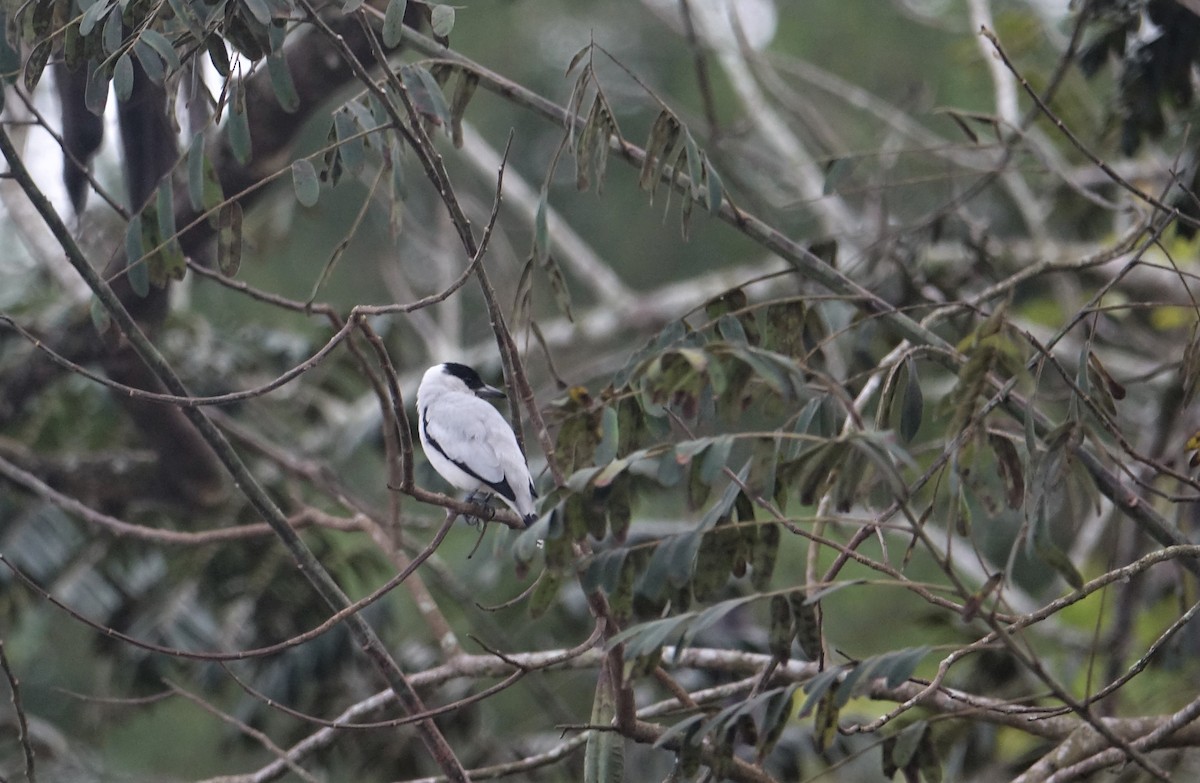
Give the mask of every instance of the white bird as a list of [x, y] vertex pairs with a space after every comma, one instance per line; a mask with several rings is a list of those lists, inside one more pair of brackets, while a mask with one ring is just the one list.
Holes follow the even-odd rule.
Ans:
[[483, 492], [497, 495], [529, 526], [538, 517], [533, 502], [537, 496], [526, 461], [511, 427], [499, 411], [480, 397], [505, 397], [503, 392], [485, 384], [474, 369], [459, 363], [442, 363], [426, 370], [417, 392], [418, 428], [424, 452], [430, 463], [440, 475], [455, 487], [473, 494]]

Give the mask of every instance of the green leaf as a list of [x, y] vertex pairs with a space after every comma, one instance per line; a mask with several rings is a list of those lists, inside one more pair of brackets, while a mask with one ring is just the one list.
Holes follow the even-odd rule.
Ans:
[[128, 100], [132, 93], [134, 78], [134, 72], [132, 62], [127, 51], [117, 61], [114, 70], [113, 83], [118, 99], [123, 101]]
[[788, 600], [791, 609], [795, 626], [795, 634], [797, 643], [808, 661], [819, 661], [823, 653], [821, 641], [820, 617], [815, 605], [806, 600], [804, 594], [797, 592], [788, 594]]
[[659, 182], [662, 177], [662, 173], [680, 134], [682, 127], [677, 118], [668, 110], [664, 109], [660, 113], [653, 124], [645, 148], [645, 156], [638, 182], [639, 188], [650, 192], [651, 204]]
[[[26, 91], [32, 93], [37, 84], [48, 61], [52, 45], [50, 41], [45, 41], [35, 46], [26, 62], [23, 75], [23, 80]], [[90, 103], [87, 108], [91, 109]]]
[[544, 185], [540, 192], [535, 213], [534, 240], [534, 257], [538, 264], [544, 264], [549, 256], [550, 242], [548, 232], [548, 220], [547, 216], [548, 206], [548, 190]]
[[[103, 116], [109, 93], [109, 84], [108, 75], [105, 68], [98, 66], [95, 61], [89, 61], [87, 67], [87, 73], [84, 102], [87, 109], [92, 113], [98, 116]], [[31, 54], [30, 63], [37, 54], [37, 48], [32, 56]], [[27, 83], [27, 89], [32, 89]]]
[[439, 4], [432, 7], [431, 10], [430, 23], [433, 34], [438, 37], [443, 38], [448, 36], [453, 28], [455, 20], [455, 10], [452, 6]]
[[1037, 556], [1056, 571], [1074, 588], [1079, 591], [1084, 585], [1083, 577], [1064, 551], [1046, 537], [1039, 536], [1034, 545], [1034, 550]]
[[807, 716], [820, 699], [823, 698], [845, 672], [845, 667], [831, 667], [818, 674], [806, 683], [803, 688], [808, 697], [798, 713], [799, 718]]
[[228, 78], [231, 72], [228, 54], [223, 41], [219, 35], [209, 35], [205, 40], [205, 46], [215, 70], [224, 78]]
[[614, 460], [603, 467], [601, 471], [595, 475], [592, 481], [593, 487], [602, 488], [609, 486], [616, 478], [621, 473], [631, 464], [631, 458], [623, 458]]
[[775, 595], [771, 597], [769, 614], [768, 649], [777, 662], [784, 663], [789, 659], [792, 641], [795, 636], [796, 628], [788, 598], [783, 595]]
[[[21, 71], [21, 64], [22, 60], [20, 52], [9, 43], [6, 32], [8, 28], [7, 21], [7, 13], [0, 7], [0, 86], [14, 83]], [[0, 88], [0, 111], [3, 111], [3, 90]], [[70, 32], [72, 28], [68, 28], [68, 38], [70, 38]], [[81, 48], [77, 42], [75, 48]], [[74, 47], [67, 46], [68, 51]], [[78, 42], [77, 35], [74, 40]]]
[[710, 214], [717, 215], [722, 205], [724, 197], [723, 185], [720, 176], [712, 166], [710, 160], [705, 156], [704, 161], [706, 190], [705, 195], [705, 202]]
[[751, 554], [750, 564], [751, 568], [751, 581], [755, 590], [764, 590], [769, 587], [776, 561], [781, 537], [780, 526], [776, 523], [764, 523], [760, 529], [757, 544]]
[[142, 220], [140, 215], [134, 215], [130, 220], [127, 226], [125, 241], [126, 253], [126, 268], [130, 287], [137, 296], [144, 297], [149, 294], [149, 271], [147, 262], [145, 258], [142, 240]]
[[234, 201], [223, 205], [218, 212], [218, 250], [217, 257], [219, 270], [227, 276], [232, 277], [236, 275], [240, 267], [242, 252], [242, 208], [238, 202]]
[[689, 717], [671, 726], [658, 737], [652, 747], [659, 748], [666, 747], [675, 737], [680, 737], [683, 744], [690, 744], [693, 736], [707, 719], [707, 714], [697, 714]]
[[876, 677], [885, 677], [887, 688], [895, 688], [907, 681], [912, 675], [920, 662], [930, 652], [930, 646], [920, 646], [888, 653], [878, 657], [880, 661], [875, 670]]
[[392, 48], [396, 47], [402, 39], [403, 33], [403, 22], [407, 5], [407, 0], [389, 0], [385, 13], [382, 29], [382, 35], [385, 46]]
[[734, 442], [733, 435], [722, 435], [713, 439], [710, 446], [706, 450], [701, 464], [699, 476], [700, 480], [711, 486], [722, 473], [727, 464]]
[[450, 124], [450, 111], [440, 86], [428, 70], [418, 65], [406, 65], [401, 67], [401, 78], [412, 99], [415, 108], [429, 121], [438, 126], [445, 127]]
[[187, 153], [188, 190], [189, 200], [192, 209], [198, 212], [204, 209], [204, 133], [198, 132], [194, 134]]
[[284, 54], [281, 50], [267, 57], [267, 64], [270, 78], [275, 95], [281, 107], [288, 113], [294, 113], [299, 109], [300, 100], [295, 88]]
[[704, 536], [703, 531], [694, 531], [687, 534], [677, 536], [670, 542], [668, 551], [667, 572], [668, 580], [672, 587], [683, 588], [693, 579], [699, 549]]
[[900, 400], [900, 408], [899, 431], [902, 439], [907, 443], [911, 442], [916, 435], [922, 422], [924, 405], [923, 395], [917, 374], [915, 362], [910, 355], [905, 361], [906, 381], [903, 393]]
[[133, 52], [140, 62], [147, 77], [155, 84], [162, 85], [165, 78], [165, 73], [161, 59], [155, 50], [141, 40], [137, 40], [133, 46]]
[[259, 23], [265, 26], [270, 24], [272, 17], [271, 12], [266, 0], [242, 0], [245, 6]]
[[198, 42], [203, 41], [205, 37], [204, 25], [188, 0], [167, 0], [176, 17], [184, 23], [190, 35]]
[[678, 536], [661, 540], [654, 550], [647, 565], [641, 575], [635, 587], [636, 593], [654, 601], [661, 599], [665, 594], [668, 581], [668, 575], [674, 543]]
[[914, 758], [921, 741], [930, 726], [926, 720], [919, 720], [907, 726], [895, 736], [896, 742], [890, 755], [892, 763], [897, 770], [906, 768]]
[[152, 48], [160, 57], [170, 70], [177, 70], [182, 66], [179, 56], [171, 42], [161, 33], [151, 28], [147, 28], [141, 31], [138, 42], [143, 42]]
[[317, 204], [320, 192], [317, 174], [312, 163], [307, 159], [302, 158], [293, 162], [291, 167], [294, 187], [297, 199], [304, 207], [312, 207]]
[[365, 144], [363, 139], [359, 134], [360, 129], [353, 115], [348, 110], [338, 110], [333, 117], [339, 146], [338, 150], [342, 162], [350, 173], [358, 174], [363, 170], [365, 163]]
[[[123, 31], [122, 14], [118, 13], [110, 13], [106, 19], [102, 32], [102, 41], [103, 51], [107, 54], [112, 54], [118, 51], [121, 47], [123, 40]], [[49, 2], [44, 5], [51, 5]]]
[[798, 683], [794, 683], [782, 688], [774, 689], [763, 694], [767, 701], [767, 706], [758, 728], [759, 738], [756, 744], [756, 750], [760, 758], [768, 754], [775, 745], [790, 721], [794, 704], [794, 694], [800, 687]]
[[453, 96], [450, 106], [451, 132], [453, 143], [456, 148], [461, 148], [463, 143], [462, 120], [466, 109], [480, 81], [478, 74], [469, 71], [463, 70]]
[[[624, 754], [624, 737], [616, 731], [591, 731], [586, 742], [584, 762], [584, 783], [618, 783], [623, 780]], [[616, 685], [613, 681], [609, 667], [601, 665], [589, 723], [599, 726], [611, 726], [616, 714]]]
[[244, 93], [240, 87], [235, 89], [236, 95], [232, 111], [228, 113], [225, 125], [230, 148], [238, 162], [244, 165], [248, 163], [252, 156], [252, 145], [248, 120], [246, 112]]
[[592, 558], [580, 579], [582, 589], [587, 593], [601, 590], [606, 593], [611, 593], [616, 589], [626, 557], [629, 550], [621, 548], [600, 553]]
[[80, 20], [79, 29], [80, 35], [85, 37], [91, 34], [95, 28], [112, 6], [111, 0], [106, 0], [92, 4], [84, 13]]
[[602, 464], [613, 461], [617, 456], [620, 437], [619, 422], [619, 416], [617, 410], [611, 406], [605, 406], [601, 412], [600, 421], [601, 438], [595, 452], [595, 462]]
[[736, 316], [729, 314], [725, 314], [718, 319], [717, 326], [717, 330], [723, 339], [731, 343], [749, 344], [749, 339], [745, 330], [741, 322]]
[[830, 747], [837, 733], [839, 708], [837, 694], [839, 687], [835, 681], [827, 692], [818, 700], [814, 717], [813, 738], [817, 751], [821, 754]]

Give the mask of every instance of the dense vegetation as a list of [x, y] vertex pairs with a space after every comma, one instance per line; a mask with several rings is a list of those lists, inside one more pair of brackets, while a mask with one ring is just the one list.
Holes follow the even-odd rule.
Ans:
[[[1200, 218], [1193, 108], [1200, 25], [1190, 2], [1083, 0], [1058, 17], [1036, 4], [838, 2], [779, 8], [769, 0], [447, 4], [350, 0], [3, 0], [0, 266], [0, 671], [0, 775], [5, 780], [738, 780], [1074, 780], [1112, 769], [1123, 779], [1190, 779], [1200, 767], [1196, 649], [1200, 547], [1194, 541], [1200, 338], [1193, 241]], [[501, 386], [542, 495], [535, 525], [455, 498], [424, 460], [412, 426], [415, 382], [432, 362], [468, 361]]]

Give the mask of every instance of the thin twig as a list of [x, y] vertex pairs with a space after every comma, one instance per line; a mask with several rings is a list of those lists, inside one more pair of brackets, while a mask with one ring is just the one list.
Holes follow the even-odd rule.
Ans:
[[15, 674], [6, 655], [4, 641], [0, 638], [0, 667], [4, 672], [10, 688], [11, 700], [17, 721], [18, 739], [24, 753], [25, 773], [28, 783], [36, 783], [35, 762], [35, 754], [32, 744], [25, 712], [21, 696], [19, 680]]

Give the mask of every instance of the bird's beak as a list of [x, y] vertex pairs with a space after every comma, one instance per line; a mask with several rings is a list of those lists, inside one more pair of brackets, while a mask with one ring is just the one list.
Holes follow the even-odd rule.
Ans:
[[474, 391], [476, 395], [482, 398], [490, 398], [497, 399], [506, 397], [505, 393], [499, 389], [496, 388], [489, 385], [486, 385]]

